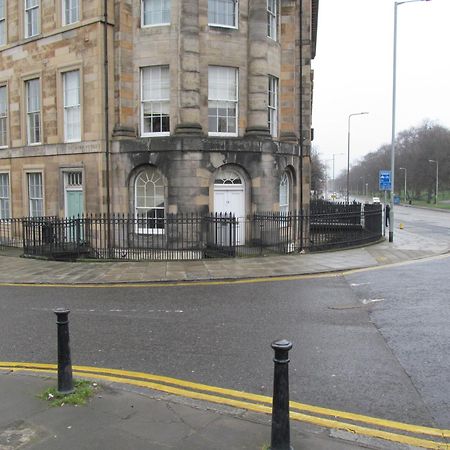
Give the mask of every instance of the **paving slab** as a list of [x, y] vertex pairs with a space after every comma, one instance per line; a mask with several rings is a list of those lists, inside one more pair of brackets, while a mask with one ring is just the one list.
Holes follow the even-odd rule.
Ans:
[[[217, 408], [173, 402], [150, 394], [146, 395], [111, 385], [99, 385], [93, 398], [84, 406], [52, 407], [36, 396], [55, 384], [54, 378], [16, 374], [5, 374], [0, 372], [0, 396], [2, 403], [0, 414], [0, 450], [14, 450], [24, 448], [35, 450], [121, 450], [125, 449], [142, 450], [180, 449], [187, 450], [211, 450], [248, 449], [261, 450], [269, 448], [271, 432], [270, 416], [264, 415], [262, 419], [254, 415], [230, 414]], [[379, 449], [377, 442], [359, 443], [333, 436], [322, 429], [313, 430], [297, 425], [291, 428], [291, 443], [295, 450], [334, 450]], [[390, 446], [394, 450], [400, 447]]]

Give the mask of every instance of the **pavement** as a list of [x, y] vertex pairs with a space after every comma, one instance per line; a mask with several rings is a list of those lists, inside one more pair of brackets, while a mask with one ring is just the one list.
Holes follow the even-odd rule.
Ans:
[[[178, 396], [160, 396], [156, 393], [135, 391], [103, 383], [96, 388], [94, 397], [85, 406], [72, 406], [52, 407], [36, 396], [50, 387], [55, 387], [55, 379], [19, 374], [0, 373], [0, 394], [1, 398], [0, 425], [0, 450], [26, 449], [41, 450], [126, 450], [172, 449], [195, 450], [255, 449], [264, 450], [269, 447], [271, 434], [270, 415], [251, 413], [241, 409], [218, 407], [190, 401]], [[373, 440], [351, 435], [354, 442], [335, 436], [329, 431], [296, 423], [291, 423], [291, 444], [295, 450], [338, 450], [386, 448], [377, 444]]]
[[[45, 375], [36, 371], [0, 368], [0, 450], [33, 449], [102, 450], [189, 449], [269, 449], [271, 432], [270, 414], [258, 413], [242, 408], [216, 404], [129, 385], [125, 382], [98, 382], [94, 395], [85, 406], [52, 407], [36, 396], [56, 383], [55, 374]], [[79, 262], [71, 263], [20, 258], [17, 249], [4, 249], [0, 251], [0, 284], [44, 284], [61, 285], [174, 282], [200, 282], [227, 280], [231, 282], [248, 278], [283, 277], [345, 271], [405, 262], [444, 254], [450, 251], [449, 244], [403, 230], [397, 230], [394, 244], [384, 240], [377, 244], [359, 248], [322, 253], [235, 259], [177, 262]], [[320, 426], [291, 419], [291, 444], [295, 450], [409, 449], [416, 448], [403, 439], [378, 439], [346, 427]], [[449, 443], [425, 448], [450, 449]]]
[[371, 267], [414, 260], [439, 255], [450, 251], [450, 242], [439, 240], [430, 236], [419, 235], [405, 229], [396, 231], [394, 242], [390, 243], [385, 240], [377, 244], [353, 249], [306, 254], [296, 254], [249, 258], [210, 259], [195, 261], [139, 262], [67, 262], [38, 260], [19, 257], [21, 253], [19, 249], [7, 248], [0, 249], [0, 283], [35, 284], [61, 284], [70, 285], [89, 284], [140, 283], [230, 280], [315, 274]]

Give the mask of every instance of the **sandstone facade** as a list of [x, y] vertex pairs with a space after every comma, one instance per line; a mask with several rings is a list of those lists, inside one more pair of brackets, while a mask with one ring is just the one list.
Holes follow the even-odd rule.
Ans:
[[[29, 173], [41, 173], [43, 215], [63, 215], [74, 210], [66, 205], [72, 199], [67, 193], [73, 189], [78, 192], [81, 212], [104, 212], [108, 210], [121, 213], [138, 212], [137, 180], [143, 171], [160, 174], [164, 189], [163, 209], [166, 213], [219, 211], [217, 193], [227, 190], [217, 181], [220, 174], [235, 174], [242, 184], [229, 189], [240, 190], [240, 201], [245, 213], [280, 210], [280, 188], [288, 198], [288, 210], [297, 210], [309, 207], [309, 187], [313, 75], [310, 64], [315, 52], [315, 25], [318, 0], [238, 0], [234, 24], [211, 24], [211, 0], [174, 0], [160, 3], [169, 5], [169, 21], [163, 24], [146, 24], [143, 18], [146, 0], [111, 0], [105, 13], [103, 0], [79, 0], [78, 20], [64, 24], [64, 0], [38, 0], [39, 33], [27, 38], [27, 12], [22, 1], [5, 0], [7, 38], [0, 48], [0, 88], [5, 87], [7, 92], [6, 145], [0, 148], [0, 172], [8, 175], [11, 218], [30, 215], [30, 188], [27, 177]], [[229, 133], [210, 133], [211, 99], [209, 73], [210, 67], [235, 68], [236, 80], [237, 127]], [[167, 66], [170, 95], [162, 102], [168, 105], [169, 129], [162, 133], [144, 133], [142, 69]], [[64, 73], [78, 71], [80, 79], [79, 97], [80, 125], [79, 140], [69, 142], [65, 133], [66, 102], [63, 83]], [[30, 116], [27, 80], [40, 79], [40, 142], [30, 144], [27, 133]], [[277, 79], [276, 130], [271, 133], [268, 124], [268, 77]], [[276, 37], [268, 37], [268, 4], [276, 5]], [[77, 186], [72, 186], [70, 173], [81, 173]], [[288, 181], [288, 188], [279, 187], [283, 179]]]

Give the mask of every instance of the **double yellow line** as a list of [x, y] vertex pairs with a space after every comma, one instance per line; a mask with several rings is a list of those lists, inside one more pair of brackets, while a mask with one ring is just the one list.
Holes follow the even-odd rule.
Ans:
[[[344, 430], [351, 433], [427, 449], [450, 450], [450, 430], [439, 429], [408, 424], [304, 404], [290, 401], [290, 419], [332, 429]], [[272, 398], [265, 396], [200, 384], [173, 378], [138, 372], [82, 366], [73, 366], [73, 372], [76, 376], [141, 387], [180, 396], [238, 408], [260, 413], [271, 414]], [[0, 362], [0, 371], [46, 373], [55, 374], [57, 366], [53, 364], [25, 363], [15, 362]]]

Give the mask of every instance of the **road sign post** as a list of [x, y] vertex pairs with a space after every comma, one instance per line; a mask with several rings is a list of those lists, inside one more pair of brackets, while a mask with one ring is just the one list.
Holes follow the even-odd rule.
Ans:
[[[387, 202], [386, 199], [387, 195], [387, 191], [391, 191], [392, 187], [392, 182], [391, 171], [389, 170], [380, 170], [379, 173], [379, 189], [380, 191], [384, 191], [384, 207], [383, 230], [383, 235], [385, 235], [387, 223], [386, 222], [386, 206]], [[389, 220], [389, 226], [391, 226], [391, 222]]]

